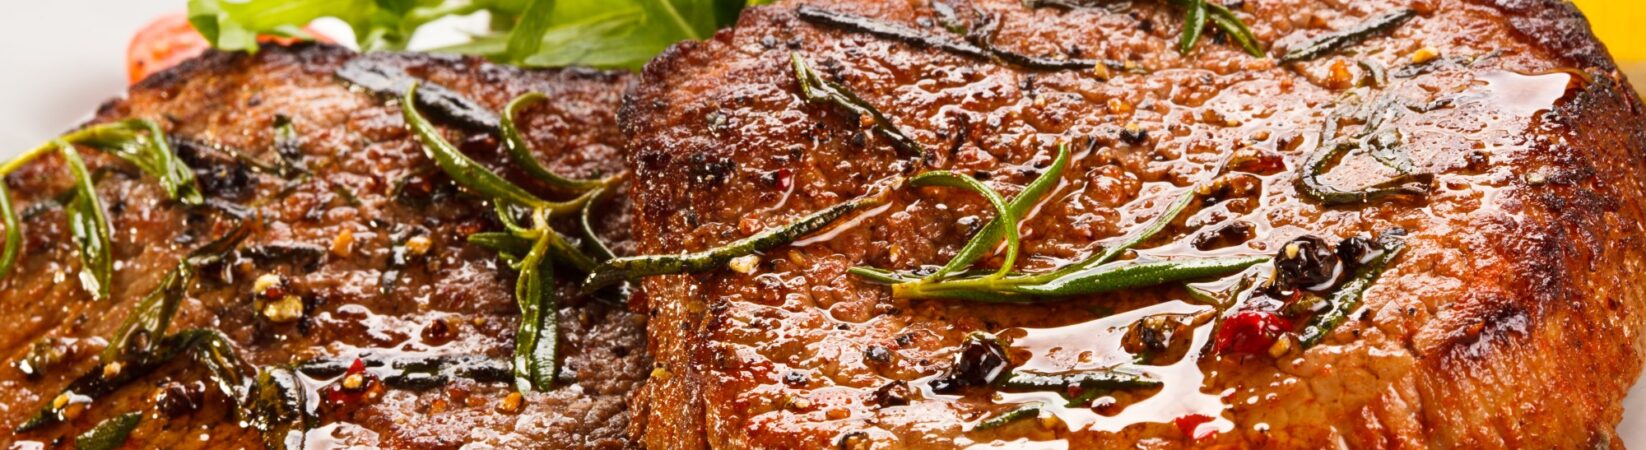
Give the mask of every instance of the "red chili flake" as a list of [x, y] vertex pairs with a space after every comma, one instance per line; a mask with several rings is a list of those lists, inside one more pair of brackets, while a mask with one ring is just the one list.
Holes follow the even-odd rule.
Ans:
[[765, 173], [761, 179], [769, 186], [776, 190], [783, 191], [787, 191], [792, 186], [793, 180], [793, 173], [791, 169], [786, 168], [782, 168], [774, 171]]
[[1273, 312], [1263, 311], [1242, 311], [1225, 320], [1216, 338], [1215, 350], [1220, 353], [1251, 354], [1265, 354], [1284, 333], [1292, 329], [1290, 321]]
[[339, 380], [323, 388], [322, 392], [326, 405], [334, 407], [351, 406], [359, 403], [360, 399], [375, 397], [382, 390], [378, 379], [366, 370], [366, 366], [363, 360], [357, 358], [351, 364], [349, 368]]
[[1203, 427], [1201, 426], [1214, 420], [1212, 417], [1201, 414], [1189, 414], [1176, 418], [1173, 422], [1184, 436], [1188, 436], [1195, 440], [1199, 440], [1207, 438], [1213, 435], [1217, 431], [1212, 427]]

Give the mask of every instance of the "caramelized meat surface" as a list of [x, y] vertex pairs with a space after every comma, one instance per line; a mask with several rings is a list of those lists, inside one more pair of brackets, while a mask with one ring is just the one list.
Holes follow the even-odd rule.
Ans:
[[[884, 205], [851, 215], [832, 228], [763, 255], [751, 270], [657, 277], [642, 282], [655, 370], [636, 403], [636, 430], [648, 448], [1161, 448], [1228, 445], [1258, 448], [1563, 448], [1616, 446], [1621, 400], [1640, 370], [1646, 343], [1646, 284], [1641, 281], [1646, 138], [1641, 103], [1569, 2], [1547, 0], [1226, 1], [1274, 56], [1255, 59], [1212, 30], [1187, 57], [1176, 52], [1183, 11], [1164, 2], [1048, 2], [1037, 9], [1015, 0], [799, 1], [748, 10], [737, 25], [707, 41], [679, 44], [649, 65], [621, 114], [635, 176], [633, 229], [640, 253], [667, 254], [711, 248], [895, 183], [896, 177], [945, 168], [974, 177], [1010, 198], [1047, 168], [1059, 143], [1070, 143], [1074, 159], [1053, 190], [1022, 222], [1024, 272], [1069, 265], [1138, 229], [1186, 192], [1208, 186], [1208, 195], [1137, 256], [1271, 255], [1304, 234], [1334, 243], [1359, 235], [1401, 235], [1407, 245], [1347, 319], [1312, 349], [1245, 354], [1215, 351], [1212, 320], [1181, 335], [1175, 351], [1133, 352], [1123, 338], [1131, 324], [1158, 313], [1229, 316], [1250, 305], [1209, 306], [1171, 285], [1022, 306], [895, 298], [887, 287], [846, 273], [859, 265], [904, 270], [944, 264], [995, 212], [972, 192], [949, 188], [897, 188]], [[940, 394], [931, 383], [950, 369], [968, 334], [996, 333], [1015, 368], [1060, 373], [1129, 366], [1165, 383], [1156, 389], [1107, 391], [1078, 402], [1061, 395], [976, 388]], [[1330, 206], [1304, 195], [1299, 178], [1309, 157], [1337, 138], [1393, 133], [1393, 143], [1348, 152], [1320, 179], [1353, 190], [1407, 173], [1424, 175], [1427, 193]], [[790, 55], [871, 104], [928, 152], [925, 161], [909, 157], [868, 117], [805, 99]], [[1409, 7], [1411, 19], [1316, 58], [1281, 64], [1276, 57], [1313, 39]], [[1024, 65], [1024, 57], [1107, 62], [1067, 70]], [[984, 423], [1030, 404], [1040, 410], [997, 427]], [[1334, 110], [1382, 114], [1379, 120], [1351, 120]]]
[[[0, 334], [0, 427], [5, 445], [67, 447], [100, 420], [129, 411], [144, 415], [125, 448], [260, 448], [259, 433], [237, 422], [224, 397], [203, 386], [206, 371], [184, 357], [95, 402], [65, 423], [21, 434], [10, 433], [77, 375], [95, 366], [105, 341], [132, 309], [184, 255], [228, 229], [234, 214], [259, 219], [250, 238], [221, 270], [206, 271], [190, 288], [171, 329], [212, 328], [225, 332], [249, 364], [278, 368], [323, 359], [345, 369], [358, 357], [367, 362], [368, 394], [327, 396], [327, 388], [347, 378], [337, 371], [314, 371], [300, 379], [320, 420], [302, 439], [310, 447], [457, 448], [465, 444], [507, 448], [628, 448], [626, 399], [647, 373], [642, 316], [590, 298], [561, 301], [562, 368], [556, 389], [529, 393], [515, 405], [507, 373], [519, 312], [512, 294], [515, 275], [494, 252], [466, 243], [468, 234], [501, 229], [487, 203], [459, 189], [430, 161], [405, 125], [396, 92], [381, 95], [344, 81], [335, 73], [347, 63], [359, 62], [436, 84], [495, 113], [516, 95], [544, 91], [552, 100], [524, 111], [521, 126], [545, 166], [569, 176], [591, 177], [623, 170], [616, 111], [631, 76], [582, 70], [526, 71], [465, 58], [390, 54], [361, 55], [333, 46], [265, 47], [256, 55], [212, 53], [147, 80], [103, 107], [94, 122], [146, 117], [162, 124], [181, 158], [193, 167], [210, 206], [190, 209], [168, 199], [156, 181], [121, 160], [84, 150], [109, 213], [116, 264], [111, 300], [94, 301], [73, 281], [79, 260], [56, 202], [71, 182], [60, 158], [51, 155], [7, 178], [25, 216], [26, 244], [21, 264], [0, 290], [0, 315], [11, 322]], [[460, 359], [504, 371], [504, 377], [449, 375], [442, 384], [397, 380], [392, 361], [421, 361]], [[505, 165], [496, 136], [426, 110], [468, 154], [496, 168]], [[300, 309], [267, 309], [269, 301], [252, 292], [270, 274], [277, 290], [300, 301]], [[627, 251], [626, 212], [600, 217], [608, 241]], [[31, 378], [15, 367], [28, 359], [40, 374]], [[289, 119], [293, 138], [280, 138], [276, 124]], [[299, 171], [259, 170], [286, 164]], [[569, 300], [576, 286], [563, 282]]]

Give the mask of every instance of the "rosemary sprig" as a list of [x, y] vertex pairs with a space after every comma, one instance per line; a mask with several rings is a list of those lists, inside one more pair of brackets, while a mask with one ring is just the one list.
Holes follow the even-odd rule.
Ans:
[[547, 169], [533, 156], [529, 144], [523, 137], [516, 124], [516, 118], [519, 111], [525, 108], [548, 99], [547, 94], [532, 92], [513, 99], [506, 107], [500, 125], [505, 152], [514, 164], [524, 170], [535, 178], [557, 188], [575, 192], [584, 192], [612, 185], [612, 179], [590, 180], [577, 180], [566, 178]]
[[1416, 15], [1415, 11], [1408, 9], [1402, 9], [1377, 16], [1346, 29], [1325, 34], [1305, 42], [1289, 51], [1278, 59], [1281, 64], [1314, 59], [1334, 52], [1372, 37], [1392, 30]]
[[1013, 389], [1066, 393], [1075, 390], [1086, 390], [1101, 389], [1108, 390], [1159, 387], [1162, 382], [1143, 375], [1124, 371], [1110, 369], [1108, 370], [1084, 371], [1067, 373], [1047, 374], [1019, 371], [1015, 371], [1000, 382], [1002, 387]]
[[1326, 300], [1329, 309], [1316, 315], [1299, 331], [1299, 343], [1304, 349], [1319, 344], [1333, 330], [1347, 320], [1350, 315], [1361, 307], [1363, 294], [1382, 274], [1392, 260], [1398, 256], [1404, 248], [1405, 242], [1395, 237], [1401, 233], [1391, 232], [1386, 234], [1380, 239], [1379, 246], [1383, 248], [1376, 254], [1368, 255], [1361, 261], [1354, 261], [1361, 264], [1351, 278], [1331, 293]]
[[883, 203], [880, 193], [872, 193], [865, 196], [820, 210], [798, 219], [782, 227], [773, 229], [718, 247], [698, 252], [676, 255], [652, 255], [617, 258], [601, 264], [589, 275], [582, 288], [586, 294], [625, 280], [633, 280], [648, 276], [669, 274], [702, 272], [722, 268], [734, 258], [770, 250], [789, 243], [801, 237], [824, 228], [851, 212]]
[[521, 309], [521, 323], [517, 333], [514, 358], [517, 376], [516, 381], [517, 389], [528, 392], [534, 386], [544, 389], [553, 387], [557, 371], [558, 321], [558, 302], [552, 290], [554, 279], [553, 265], [544, 263], [550, 248], [550, 237], [556, 233], [548, 229], [546, 212], [540, 211], [533, 216], [541, 233], [531, 248], [514, 267], [519, 271], [515, 295]]
[[[207, 366], [215, 383], [231, 400], [238, 399], [249, 373], [226, 337], [213, 330], [189, 330], [165, 337], [165, 332], [194, 273], [201, 267], [218, 262], [242, 243], [253, 228], [242, 223], [226, 235], [197, 249], [181, 260], [176, 268], [165, 277], [159, 286], [139, 303], [109, 340], [97, 366], [72, 382], [59, 396], [66, 399], [78, 395], [95, 399], [113, 391], [183, 353], [200, 352], [198, 360]], [[61, 413], [68, 405], [58, 403], [56, 397], [41, 408], [40, 412], [15, 431], [20, 433], [62, 421]]]
[[[101, 362], [73, 381], [56, 396], [46, 402], [35, 415], [13, 431], [23, 433], [61, 422], [67, 418], [64, 414], [75, 398], [96, 399], [109, 394], [165, 363], [187, 353], [199, 353], [196, 361], [207, 366], [211, 380], [226, 397], [238, 404], [250, 381], [250, 371], [234, 350], [232, 343], [219, 331], [206, 329], [190, 329], [158, 340], [148, 356], [132, 359], [130, 363], [118, 362]], [[237, 415], [247, 413], [237, 409]]]
[[[997, 192], [973, 178], [948, 171], [929, 171], [916, 176], [909, 181], [912, 186], [940, 186], [964, 188], [982, 195], [995, 209], [997, 213], [996, 222], [1012, 225], [997, 227], [1003, 232], [1006, 243], [1006, 253], [1002, 264], [995, 273], [984, 278], [995, 279], [1004, 277], [1010, 273], [1017, 258], [1019, 249], [1018, 217]], [[927, 278], [936, 281], [949, 272], [941, 270]], [[949, 269], [956, 264], [952, 263], [943, 269]]]
[[131, 163], [150, 175], [157, 178], [170, 197], [184, 204], [193, 206], [202, 205], [205, 199], [196, 184], [192, 170], [184, 164], [171, 148], [166, 136], [155, 122], [145, 119], [128, 119], [110, 124], [90, 127], [67, 141], [75, 144], [89, 146], [115, 155]]
[[[190, 206], [203, 204], [203, 198], [191, 171], [175, 154], [167, 143], [167, 137], [154, 122], [144, 119], [128, 119], [123, 121], [90, 126], [52, 140], [0, 165], [0, 178], [12, 173], [41, 156], [56, 150], [62, 153], [75, 179], [75, 190], [60, 203], [67, 208], [71, 233], [80, 247], [83, 264], [79, 279], [95, 299], [107, 298], [112, 267], [106, 215], [97, 198], [83, 161], [77, 153], [76, 146], [82, 145], [109, 152], [130, 162], [159, 180], [171, 198]], [[0, 217], [6, 228], [5, 247], [0, 253], [0, 279], [8, 276], [15, 266], [21, 251], [21, 220], [13, 205], [9, 188], [0, 180]]]
[[19, 217], [11, 199], [10, 189], [4, 180], [0, 178], [0, 220], [4, 220], [5, 236], [3, 253], [0, 253], [0, 279], [7, 277], [15, 267], [21, 252], [22, 235]]
[[[401, 104], [405, 120], [422, 141], [425, 153], [455, 182], [492, 200], [506, 232], [471, 235], [471, 242], [496, 250], [518, 273], [514, 294], [522, 312], [513, 360], [516, 387], [521, 391], [552, 388], [557, 370], [558, 322], [557, 300], [553, 288], [553, 268], [550, 259], [565, 260], [581, 270], [593, 270], [595, 261], [571, 244], [550, 226], [551, 215], [580, 213], [605, 191], [600, 188], [612, 179], [599, 181], [597, 185], [580, 186], [576, 183], [568, 183], [577, 188], [590, 187], [576, 199], [564, 202], [546, 201], [510, 182], [465, 155], [441, 136], [439, 130], [418, 111], [417, 95], [420, 91], [415, 81], [405, 91]], [[514, 129], [514, 113], [533, 100], [516, 99], [498, 126], [504, 130]], [[527, 159], [531, 158], [524, 141], [515, 129], [511, 152]], [[518, 210], [524, 210], [529, 217], [529, 225], [518, 222]], [[549, 173], [554, 178], [543, 180], [553, 184], [555, 180], [571, 181]]]
[[122, 446], [142, 420], [142, 414], [138, 412], [128, 412], [104, 420], [90, 430], [76, 437], [74, 443], [76, 450], [112, 450]]
[[[1248, 55], [1259, 58], [1265, 57], [1265, 51], [1246, 24], [1226, 6], [1209, 0], [1170, 0], [1170, 3], [1183, 9], [1184, 13], [1184, 24], [1176, 46], [1180, 54], [1186, 55], [1192, 52], [1196, 45], [1203, 36], [1205, 27], [1209, 24], [1217, 28], [1242, 48]], [[1095, 7], [1100, 5], [1089, 5], [1066, 1], [1032, 1], [1025, 4], [1030, 7], [1055, 7], [1069, 9], [1080, 7]]]
[[80, 156], [72, 144], [59, 140], [57, 145], [75, 180], [75, 196], [66, 206], [70, 233], [80, 250], [82, 265], [79, 276], [82, 286], [98, 300], [108, 298], [110, 294], [113, 260], [109, 226], [105, 210], [97, 196], [93, 179]]
[[1421, 197], [1429, 194], [1433, 174], [1404, 174], [1359, 190], [1346, 190], [1335, 187], [1324, 181], [1322, 177], [1331, 167], [1333, 162], [1349, 151], [1360, 147], [1360, 143], [1356, 141], [1349, 142], [1328, 142], [1323, 149], [1313, 153], [1301, 168], [1303, 172], [1299, 179], [1299, 185], [1306, 196], [1329, 205], [1364, 203], [1387, 197], [1404, 195]]
[[[1070, 158], [1070, 153], [1066, 143], [1059, 145], [1058, 152], [1051, 165], [1038, 177], [1025, 187], [1023, 191], [1010, 202], [1006, 209], [1011, 213], [1011, 220], [1001, 216], [989, 221], [945, 266], [925, 278], [930, 281], [938, 280], [950, 274], [970, 266], [980, 259], [1000, 241], [1002, 234], [1008, 231], [1013, 235], [1017, 233], [1015, 219], [1025, 217], [1057, 183], [1066, 168]], [[1009, 272], [1010, 267], [1006, 264], [1001, 272]]]
[[815, 103], [832, 104], [857, 117], [869, 116], [874, 122], [873, 130], [891, 140], [892, 144], [901, 152], [912, 155], [921, 161], [925, 161], [926, 151], [918, 142], [904, 134], [890, 119], [873, 106], [843, 86], [826, 80], [809, 66], [798, 53], [791, 53], [792, 65], [803, 95], [807, 100]]
[[1185, 7], [1183, 29], [1179, 37], [1178, 48], [1179, 53], [1186, 54], [1190, 53], [1201, 36], [1208, 21], [1206, 0], [1178, 0]]
[[1135, 261], [1109, 264], [1123, 254], [1162, 231], [1179, 216], [1199, 194], [1193, 190], [1170, 205], [1162, 216], [1122, 239], [1118, 244], [1104, 249], [1083, 261], [1049, 272], [1037, 274], [1012, 274], [1004, 277], [972, 276], [958, 278], [910, 280], [905, 276], [881, 269], [858, 267], [849, 272], [870, 280], [891, 284], [893, 297], [944, 299], [991, 303], [1013, 303], [1032, 302], [1038, 299], [1057, 298], [1100, 293], [1229, 274], [1266, 261], [1266, 257], [1203, 258], [1157, 261]]
[[319, 421], [318, 413], [313, 408], [313, 404], [307, 398], [308, 392], [291, 368], [269, 367], [259, 372], [251, 390], [250, 409], [248, 425], [260, 431], [267, 449], [285, 449], [302, 448], [302, 433], [314, 427]]
[[1236, 42], [1248, 55], [1259, 58], [1265, 57], [1265, 51], [1245, 23], [1235, 16], [1232, 10], [1220, 4], [1212, 3], [1206, 3], [1208, 18], [1213, 25], [1223, 31], [1225, 35]]
[[[1364, 203], [1392, 196], [1409, 196], [1420, 197], [1429, 195], [1433, 174], [1410, 173], [1410, 164], [1403, 155], [1394, 155], [1392, 150], [1402, 144], [1398, 131], [1379, 132], [1391, 112], [1398, 112], [1396, 100], [1384, 99], [1362, 106], [1361, 111], [1347, 114], [1355, 119], [1364, 121], [1363, 132], [1351, 138], [1337, 139], [1338, 122], [1345, 114], [1341, 107], [1328, 116], [1321, 132], [1321, 148], [1313, 153], [1299, 169], [1301, 173], [1297, 181], [1300, 190], [1304, 195], [1328, 205]], [[1400, 173], [1394, 178], [1357, 190], [1339, 189], [1321, 178], [1333, 167], [1335, 162], [1351, 151], [1371, 146], [1371, 156]]]
[[236, 249], [251, 233], [254, 227], [243, 221], [225, 235], [193, 251], [179, 262], [175, 268], [164, 277], [159, 285], [141, 300], [109, 340], [101, 355], [101, 361], [126, 363], [152, 354], [159, 336], [164, 336], [195, 274], [200, 268], [214, 264]]

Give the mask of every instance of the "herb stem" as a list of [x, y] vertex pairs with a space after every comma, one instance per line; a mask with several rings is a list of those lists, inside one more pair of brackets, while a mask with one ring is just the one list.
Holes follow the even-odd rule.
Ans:
[[[951, 171], [931, 171], [917, 175], [909, 181], [912, 186], [939, 186], [964, 188], [982, 195], [995, 208], [997, 216], [994, 222], [1011, 225], [997, 227], [1003, 232], [1006, 243], [1006, 254], [1004, 260], [996, 272], [983, 278], [989, 280], [999, 279], [1010, 273], [1018, 256], [1019, 246], [1018, 220], [1012, 207], [1008, 206], [997, 192], [971, 177], [958, 174]], [[926, 280], [936, 280], [941, 278], [952, 270], [948, 265], [943, 269], [926, 278]]]
[[0, 255], [0, 279], [6, 278], [15, 267], [21, 253], [22, 237], [20, 220], [13, 204], [8, 184], [0, 175], [0, 220], [3, 220], [5, 229], [4, 251]]
[[798, 219], [782, 227], [773, 229], [715, 248], [698, 252], [675, 255], [654, 255], [617, 258], [600, 264], [588, 277], [583, 287], [583, 292], [589, 293], [622, 281], [657, 275], [701, 272], [721, 268], [734, 258], [768, 250], [790, 243], [800, 237], [825, 228], [847, 214], [865, 207], [879, 205], [884, 201], [877, 192], [820, 210]]
[[56, 144], [75, 181], [75, 197], [69, 202], [68, 215], [69, 229], [80, 250], [82, 263], [79, 278], [84, 288], [97, 300], [108, 298], [112, 284], [112, 269], [113, 259], [109, 225], [105, 210], [97, 195], [93, 178], [73, 145], [63, 140], [56, 140]]
[[[1067, 143], [1059, 145], [1057, 155], [1050, 166], [1009, 203], [1007, 209], [1011, 214], [1012, 219], [997, 217], [984, 226], [946, 265], [923, 280], [927, 282], [937, 281], [955, 272], [969, 267], [989, 252], [1009, 229], [1014, 235], [1019, 224], [1013, 220], [1026, 216], [1057, 183], [1066, 168], [1070, 158]], [[1002, 272], [1009, 272], [1010, 264], [1002, 265]]]
[[505, 152], [515, 164], [537, 179], [558, 188], [576, 192], [581, 192], [608, 186], [618, 177], [595, 180], [577, 180], [566, 178], [547, 169], [534, 157], [529, 145], [518, 128], [516, 117], [520, 111], [534, 104], [548, 100], [547, 95], [539, 92], [534, 92], [517, 97], [508, 104], [500, 121], [500, 126]]

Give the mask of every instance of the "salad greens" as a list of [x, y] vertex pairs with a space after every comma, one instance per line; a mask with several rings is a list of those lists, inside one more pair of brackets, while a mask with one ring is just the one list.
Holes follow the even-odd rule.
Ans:
[[492, 30], [467, 44], [434, 50], [487, 56], [501, 62], [537, 67], [577, 65], [607, 68], [638, 68], [670, 44], [684, 39], [705, 39], [721, 26], [736, 20], [740, 9], [770, 0], [246, 0], [189, 0], [189, 20], [215, 48], [234, 51], [257, 51], [259, 35], [311, 38], [302, 28], [314, 20], [331, 16], [351, 26], [362, 51], [403, 50], [418, 29], [439, 19], [483, 12], [490, 13]]

